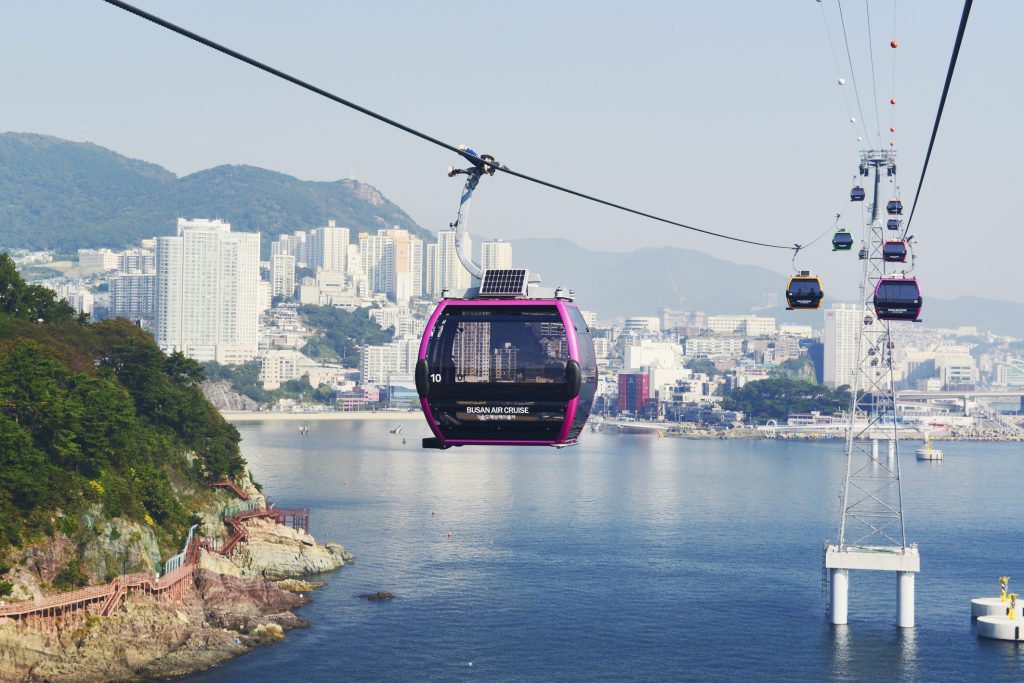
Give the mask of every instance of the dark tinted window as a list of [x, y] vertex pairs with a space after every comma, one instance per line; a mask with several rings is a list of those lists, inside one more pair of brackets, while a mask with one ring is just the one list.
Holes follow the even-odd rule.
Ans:
[[802, 280], [798, 279], [791, 282], [790, 289], [791, 296], [798, 298], [810, 298], [820, 296], [821, 290], [820, 286], [817, 280]]

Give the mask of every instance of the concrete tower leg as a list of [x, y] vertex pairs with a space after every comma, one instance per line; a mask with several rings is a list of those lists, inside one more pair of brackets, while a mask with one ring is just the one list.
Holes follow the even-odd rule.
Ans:
[[897, 573], [897, 626], [901, 628], [913, 628], [915, 624], [915, 573], [902, 571]]
[[846, 625], [848, 616], [848, 594], [849, 572], [847, 569], [839, 568], [832, 568], [830, 571], [830, 586], [831, 622], [835, 625]]
[[879, 458], [879, 444], [877, 439], [872, 439], [872, 458], [876, 463]]

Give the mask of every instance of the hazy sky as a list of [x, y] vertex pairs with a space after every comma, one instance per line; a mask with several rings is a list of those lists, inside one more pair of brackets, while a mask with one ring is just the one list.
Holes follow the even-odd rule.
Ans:
[[[806, 242], [830, 226], [835, 213], [846, 207], [863, 129], [850, 123], [817, 2], [813, 0], [669, 2], [360, 3], [179, 0], [173, 2], [137, 1], [144, 8], [438, 137], [492, 154], [513, 168], [689, 223], [753, 239], [785, 243]], [[356, 178], [376, 186], [426, 227], [437, 230], [452, 220], [461, 183], [444, 175], [455, 156], [250, 68], [96, 0], [8, 0], [0, 24], [1, 131], [31, 131], [90, 141], [185, 174], [220, 164], [253, 164], [309, 179]], [[920, 241], [918, 271], [926, 297], [968, 294], [1024, 301], [1020, 273], [1024, 243], [1017, 205], [1024, 138], [1021, 133], [1024, 2], [985, 0], [975, 5], [913, 231]], [[728, 243], [646, 221], [502, 176], [483, 180], [472, 214], [472, 233], [507, 238], [554, 236], [606, 251], [667, 244], [696, 249], [727, 259], [788, 272], [790, 254]], [[962, 7], [961, 0], [899, 0], [896, 6], [896, 136], [905, 204], [912, 200]], [[881, 130], [891, 124], [893, 0], [870, 0]], [[864, 1], [844, 0], [843, 5], [861, 99], [870, 132], [876, 132]], [[852, 297], [859, 272], [854, 254], [832, 254], [825, 239], [803, 254], [797, 265], [821, 273], [830, 295]], [[854, 102], [835, 0], [824, 0], [850, 102]], [[842, 224], [859, 230], [860, 206], [848, 209]]]

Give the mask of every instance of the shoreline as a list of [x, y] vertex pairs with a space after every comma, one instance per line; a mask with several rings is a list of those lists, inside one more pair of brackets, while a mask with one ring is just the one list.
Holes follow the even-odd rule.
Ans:
[[348, 420], [358, 420], [399, 421], [413, 419], [422, 415], [420, 411], [340, 411], [305, 413], [301, 413], [242, 411], [219, 411], [227, 422], [266, 422], [270, 421], [305, 422]]

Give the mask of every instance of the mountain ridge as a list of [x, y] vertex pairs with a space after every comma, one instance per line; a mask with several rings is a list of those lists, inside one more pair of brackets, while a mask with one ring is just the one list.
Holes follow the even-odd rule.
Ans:
[[399, 225], [424, 238], [431, 234], [374, 187], [354, 180], [307, 181], [279, 172], [248, 165], [220, 165], [180, 177], [157, 164], [127, 157], [100, 145], [33, 133], [0, 133], [0, 240], [2, 246], [70, 252], [78, 248], [99, 247], [122, 248], [158, 234], [172, 234], [177, 217], [222, 217], [237, 231], [261, 231], [264, 257], [269, 254], [270, 241], [280, 234], [323, 225], [330, 219], [352, 230], [353, 241], [359, 232]]

